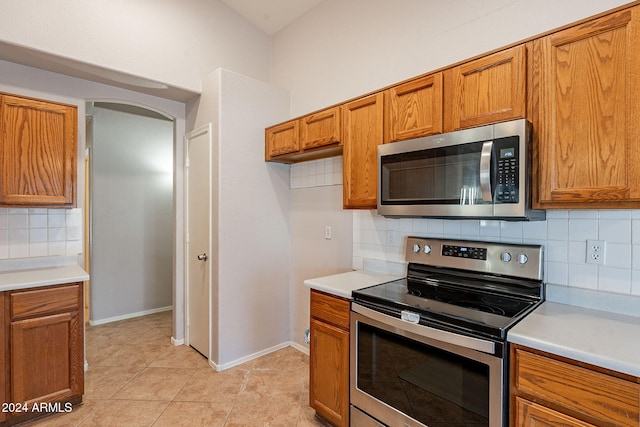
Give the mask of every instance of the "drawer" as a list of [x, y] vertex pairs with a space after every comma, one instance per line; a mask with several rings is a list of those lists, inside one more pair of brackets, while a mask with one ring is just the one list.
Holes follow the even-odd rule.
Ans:
[[517, 348], [515, 352], [514, 383], [517, 394], [529, 397], [535, 401], [544, 403], [583, 420], [604, 425], [639, 427], [640, 384], [586, 368], [549, 357]]
[[29, 317], [38, 316], [75, 310], [79, 309], [82, 299], [82, 290], [80, 282], [63, 286], [55, 287], [36, 288], [23, 291], [14, 291], [10, 293], [10, 307], [12, 320]]
[[326, 294], [312, 289], [310, 308], [311, 317], [321, 320], [339, 327], [348, 331], [349, 330], [350, 302], [348, 299]]

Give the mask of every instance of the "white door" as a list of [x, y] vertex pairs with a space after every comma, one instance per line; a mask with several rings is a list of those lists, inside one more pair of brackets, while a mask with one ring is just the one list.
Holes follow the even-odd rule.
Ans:
[[187, 323], [186, 340], [189, 345], [208, 358], [210, 357], [210, 305], [212, 263], [211, 254], [211, 198], [211, 144], [212, 133], [210, 124], [186, 135], [186, 169], [185, 176], [186, 192], [186, 246], [185, 250], [187, 275], [186, 287], [187, 291], [186, 302]]

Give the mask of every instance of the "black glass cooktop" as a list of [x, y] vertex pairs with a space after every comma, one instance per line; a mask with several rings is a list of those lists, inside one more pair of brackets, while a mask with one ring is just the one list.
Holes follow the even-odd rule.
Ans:
[[482, 289], [425, 281], [418, 281], [405, 278], [352, 292], [354, 301], [388, 314], [400, 316], [401, 310], [420, 314], [420, 323], [430, 326], [438, 326], [444, 329], [456, 329], [472, 335], [481, 335], [504, 340], [507, 329], [537, 305], [540, 299], [527, 296], [503, 294], [489, 285]]

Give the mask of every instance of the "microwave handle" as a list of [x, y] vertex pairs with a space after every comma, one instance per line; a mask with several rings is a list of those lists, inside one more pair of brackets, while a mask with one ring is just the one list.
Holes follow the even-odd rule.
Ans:
[[493, 149], [493, 141], [488, 141], [483, 143], [480, 161], [480, 185], [482, 197], [482, 200], [486, 202], [493, 202], [491, 183], [491, 160]]

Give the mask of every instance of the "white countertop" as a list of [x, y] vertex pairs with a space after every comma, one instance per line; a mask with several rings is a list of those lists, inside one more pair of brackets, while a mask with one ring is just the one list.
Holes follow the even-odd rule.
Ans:
[[351, 298], [351, 291], [399, 279], [405, 275], [396, 275], [363, 270], [354, 271], [305, 280], [304, 284], [310, 288], [346, 298]]
[[630, 316], [551, 302], [547, 301], [513, 327], [508, 333], [508, 341], [623, 373], [640, 377], [640, 317]]
[[85, 281], [89, 279], [88, 273], [76, 264], [68, 264], [66, 265], [52, 266], [4, 271], [0, 272], [0, 291], [5, 291], [60, 284]]

